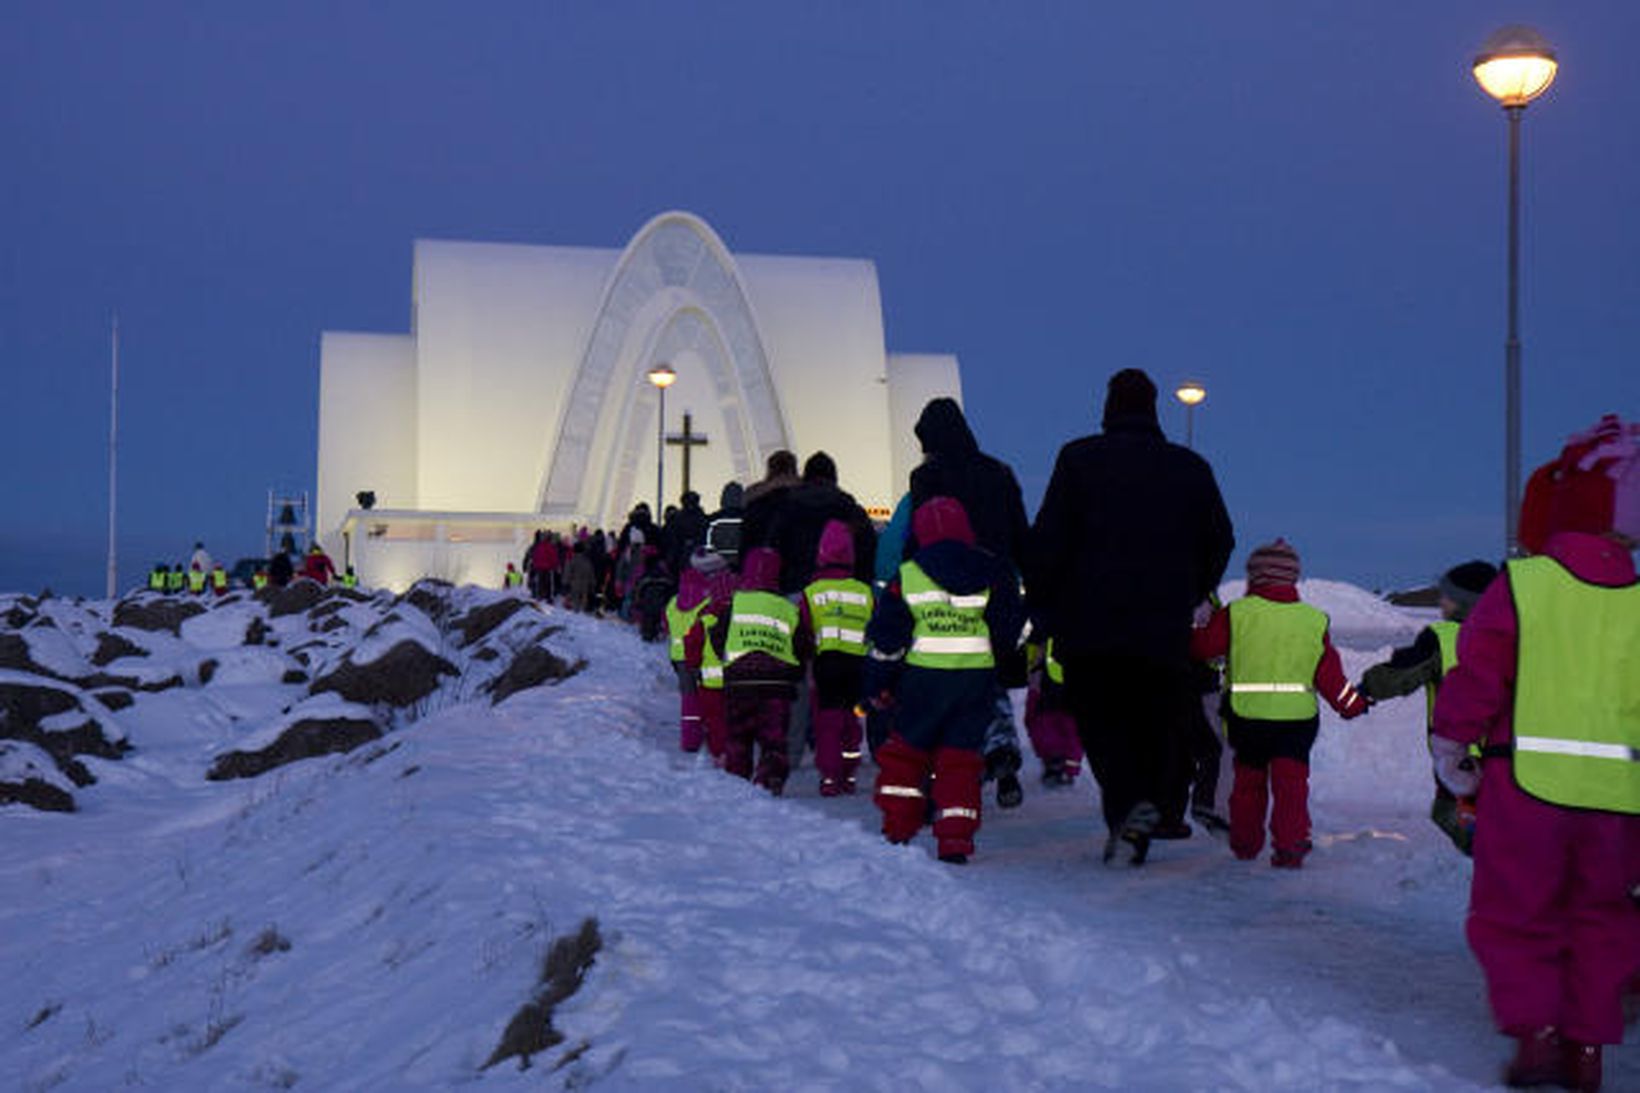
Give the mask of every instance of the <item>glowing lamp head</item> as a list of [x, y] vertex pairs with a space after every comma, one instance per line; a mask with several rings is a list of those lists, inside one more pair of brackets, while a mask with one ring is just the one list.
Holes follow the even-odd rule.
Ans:
[[669, 364], [661, 363], [647, 372], [646, 377], [651, 384], [660, 389], [669, 388], [677, 379], [677, 373]]
[[1498, 30], [1487, 39], [1473, 64], [1473, 74], [1484, 90], [1507, 108], [1523, 107], [1546, 91], [1555, 78], [1558, 62], [1547, 41], [1533, 28], [1512, 24]]
[[1176, 388], [1174, 393], [1176, 398], [1186, 406], [1193, 407], [1203, 401], [1207, 395], [1205, 389], [1201, 384], [1194, 381], [1187, 381]]

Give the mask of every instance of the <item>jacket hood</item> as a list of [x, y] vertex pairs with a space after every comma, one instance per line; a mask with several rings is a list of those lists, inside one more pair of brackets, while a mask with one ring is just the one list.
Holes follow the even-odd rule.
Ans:
[[914, 428], [915, 433], [925, 454], [958, 454], [978, 451], [978, 446], [959, 406], [953, 398], [943, 396], [934, 399], [926, 404]]
[[677, 595], [679, 609], [687, 610], [694, 607], [706, 598], [708, 590], [708, 580], [706, 574], [695, 568], [685, 568], [679, 579], [679, 589]]
[[940, 496], [931, 498], [918, 506], [913, 515], [913, 534], [918, 544], [925, 547], [944, 540], [952, 540], [971, 546], [976, 542], [966, 511], [959, 500], [949, 497]]
[[741, 579], [738, 586], [744, 590], [778, 591], [781, 565], [779, 552], [769, 547], [759, 547], [748, 551], [742, 561]]
[[815, 563], [817, 568], [838, 567], [853, 568], [855, 557], [852, 531], [846, 523], [840, 520], [833, 519], [827, 521], [820, 536]]

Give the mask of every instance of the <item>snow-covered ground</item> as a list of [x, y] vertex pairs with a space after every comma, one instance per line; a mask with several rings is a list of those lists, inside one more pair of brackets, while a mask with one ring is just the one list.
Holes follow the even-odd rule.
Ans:
[[[1220, 840], [1162, 843], [1141, 871], [1101, 868], [1092, 787], [1047, 791], [1029, 779], [1022, 809], [987, 813], [974, 862], [960, 869], [934, 861], [926, 837], [907, 848], [883, 844], [869, 797], [819, 799], [807, 764], [779, 801], [676, 750], [676, 699], [663, 645], [644, 645], [623, 625], [557, 612], [554, 646], [590, 665], [564, 683], [524, 691], [496, 706], [453, 693], [380, 742], [243, 781], [205, 782], [212, 755], [260, 734], [300, 695], [257, 650], [229, 648], [245, 622], [196, 620], [158, 647], [143, 670], [195, 669], [205, 649], [226, 660], [211, 683], [148, 694], [112, 717], [136, 749], [121, 761], [86, 760], [97, 776], [74, 815], [0, 809], [0, 1080], [18, 1090], [539, 1088], [794, 1089], [1450, 1090], [1491, 1086], [1507, 1049], [1488, 1020], [1480, 975], [1461, 938], [1470, 866], [1425, 819], [1429, 789], [1420, 696], [1385, 704], [1346, 726], [1326, 712], [1311, 778], [1317, 849], [1301, 873], [1233, 860]], [[547, 949], [592, 918], [603, 941], [588, 975], [550, 1017], [562, 1040], [522, 1071], [515, 1059], [482, 1069], [515, 1012], [533, 997]], [[1352, 677], [1425, 622], [1347, 586], [1307, 581], [1305, 596], [1330, 611]], [[1632, 1026], [1627, 1045], [1608, 1054], [1608, 1089], [1640, 1089], [1640, 1036]]]

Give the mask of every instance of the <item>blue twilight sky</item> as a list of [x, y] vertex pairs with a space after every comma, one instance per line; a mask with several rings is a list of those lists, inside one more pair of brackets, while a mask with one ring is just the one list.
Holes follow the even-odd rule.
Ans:
[[[1526, 468], [1603, 411], [1640, 412], [1640, 3], [1274, 3], [717, 2], [141, 4], [12, 0], [0, 31], [0, 368], [6, 410], [0, 446], [0, 589], [101, 593], [106, 542], [109, 320], [118, 311], [122, 335], [119, 555], [124, 585], [203, 538], [220, 558], [260, 552], [267, 489], [313, 486], [319, 337], [323, 329], [407, 330], [412, 239], [430, 237], [621, 247], [650, 215], [674, 207], [701, 213], [736, 251], [865, 257], [878, 264], [890, 349], [959, 354], [968, 411], [983, 446], [1015, 465], [1034, 513], [1060, 443], [1095, 428], [1105, 379], [1120, 366], [1144, 366], [1164, 385], [1199, 376], [1211, 393], [1196, 415], [1197, 446], [1214, 462], [1242, 548], [1283, 533], [1300, 547], [1309, 573], [1378, 585], [1415, 581], [1501, 547], [1506, 128], [1503, 112], [1474, 85], [1468, 64], [1485, 35], [1507, 21], [1535, 24], [1559, 49], [1561, 78], [1525, 115], [1523, 341]], [[1182, 437], [1182, 410], [1166, 404], [1163, 424]]]

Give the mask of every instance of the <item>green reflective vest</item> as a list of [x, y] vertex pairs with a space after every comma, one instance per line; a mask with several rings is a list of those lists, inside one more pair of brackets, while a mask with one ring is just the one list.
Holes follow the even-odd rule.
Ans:
[[228, 587], [228, 576], [225, 570], [218, 568], [214, 568], [210, 575], [212, 589], [218, 592], [226, 591]]
[[165, 591], [168, 583], [168, 571], [160, 569], [156, 569], [150, 572], [148, 583], [149, 590], [158, 591]]
[[839, 652], [862, 657], [866, 654], [865, 632], [874, 604], [872, 589], [864, 582], [852, 579], [825, 578], [813, 581], [804, 589], [816, 642], [816, 652]]
[[777, 594], [765, 591], [743, 590], [734, 593], [724, 654], [724, 665], [731, 665], [747, 653], [762, 652], [792, 667], [798, 664], [794, 648], [793, 637], [799, 620], [796, 606]]
[[703, 599], [693, 607], [687, 610], [679, 608], [677, 596], [673, 596], [667, 603], [665, 613], [669, 639], [669, 655], [672, 662], [681, 664], [685, 658], [684, 642], [686, 636], [709, 603], [709, 599]]
[[254, 591], [259, 591], [267, 587], [270, 580], [268, 575], [264, 572], [258, 571], [253, 574], [252, 579], [252, 586]]
[[1053, 647], [1053, 639], [1049, 638], [1044, 650], [1045, 668], [1045, 674], [1050, 681], [1056, 684], [1063, 685], [1064, 681], [1064, 671], [1062, 663], [1055, 657]]
[[1323, 639], [1329, 623], [1326, 614], [1318, 609], [1300, 602], [1277, 603], [1254, 595], [1234, 601], [1228, 609], [1231, 629], [1228, 672], [1231, 711], [1246, 719], [1294, 721], [1317, 717], [1318, 706], [1313, 687], [1314, 673], [1324, 651]]
[[1552, 804], [1640, 815], [1640, 663], [1640, 582], [1616, 589], [1584, 583], [1550, 557], [1510, 560], [1507, 567], [1519, 628], [1514, 718], [1514, 775], [1523, 791]]
[[718, 622], [717, 617], [711, 614], [701, 614], [700, 621], [706, 635], [703, 645], [701, 667], [701, 686], [706, 689], [718, 690], [724, 687], [723, 663], [710, 638], [710, 634]]
[[899, 567], [902, 596], [913, 617], [913, 636], [906, 663], [917, 667], [943, 669], [974, 669], [995, 667], [985, 612], [990, 590], [961, 595], [952, 594], [937, 584], [914, 562], [907, 561]]
[[358, 578], [356, 574], [352, 573], [344, 573], [340, 578], [341, 585], [345, 588], [356, 588], [358, 584]]
[[202, 593], [205, 587], [207, 574], [202, 570], [190, 568], [185, 574], [190, 592], [195, 593]]
[[[523, 582], [523, 574], [515, 569], [508, 569], [504, 575], [504, 583], [506, 588], [512, 588], [521, 586]], [[342, 583], [346, 583], [345, 576]]]
[[[1441, 661], [1441, 679], [1448, 675], [1457, 662], [1457, 637], [1461, 627], [1459, 623], [1451, 620], [1439, 620], [1429, 626], [1438, 639]], [[1437, 679], [1426, 684], [1426, 726], [1432, 730], [1433, 724], [1433, 711], [1440, 683]]]
[[184, 587], [185, 578], [183, 573], [179, 570], [173, 569], [166, 574], [166, 588], [168, 592], [181, 592]]

